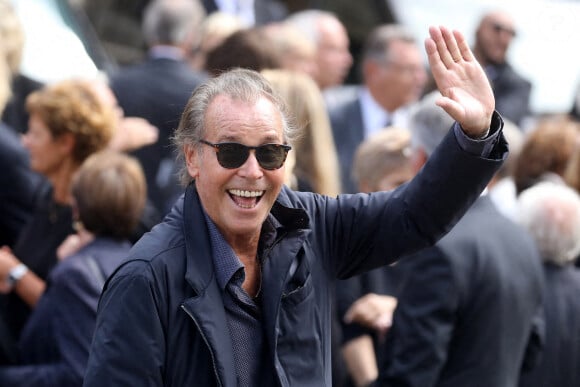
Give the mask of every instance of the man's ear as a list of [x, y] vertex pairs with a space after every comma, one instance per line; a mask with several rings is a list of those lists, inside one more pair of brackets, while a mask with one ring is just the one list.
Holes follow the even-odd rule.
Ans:
[[185, 161], [188, 172], [190, 176], [194, 179], [198, 178], [200, 168], [199, 165], [199, 147], [190, 144], [188, 145], [184, 145], [183, 150], [185, 157]]

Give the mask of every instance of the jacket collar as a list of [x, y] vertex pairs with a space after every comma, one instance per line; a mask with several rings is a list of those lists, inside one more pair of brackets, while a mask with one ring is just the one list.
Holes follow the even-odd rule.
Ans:
[[[183, 307], [194, 321], [212, 353], [213, 365], [221, 386], [228, 387], [237, 385], [233, 352], [227, 349], [233, 345], [228, 333], [227, 320], [220, 290], [216, 278], [211, 257], [211, 246], [200, 200], [194, 185], [190, 184], [186, 189], [183, 204], [183, 232], [185, 240], [187, 260], [185, 278], [197, 295], [183, 301]], [[290, 269], [308, 233], [309, 218], [304, 210], [290, 207], [291, 203], [284, 189], [282, 193], [270, 212], [276, 219], [284, 233], [294, 235], [276, 255], [276, 259], [269, 259], [263, 271], [263, 287], [268, 290], [264, 291], [263, 305], [264, 315], [271, 317], [265, 319], [266, 339], [272, 351], [276, 352], [276, 339], [275, 329], [278, 319], [281, 295], [285, 285], [291, 276]]]
[[[183, 229], [188, 257], [185, 278], [197, 294], [202, 294], [215, 276], [212, 259], [206, 255], [211, 253], [211, 245], [202, 207], [195, 185], [191, 183], [186, 189], [183, 204]], [[288, 231], [295, 231], [309, 228], [309, 218], [306, 212], [300, 208], [293, 208], [288, 195], [289, 188], [284, 187], [273, 207], [271, 213], [280, 225]]]

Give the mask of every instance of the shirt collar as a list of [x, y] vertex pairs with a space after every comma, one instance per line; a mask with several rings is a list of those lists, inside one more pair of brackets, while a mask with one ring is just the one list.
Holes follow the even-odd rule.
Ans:
[[375, 101], [367, 88], [363, 87], [360, 91], [359, 100], [360, 98], [362, 121], [363, 121], [365, 137], [366, 138], [383, 128], [388, 121], [389, 117], [389, 113], [385, 110]]
[[184, 55], [183, 50], [177, 47], [166, 45], [157, 45], [150, 48], [148, 52], [148, 56], [153, 59], [170, 59], [179, 61], [183, 59]]
[[[308, 216], [303, 209], [288, 207], [277, 200], [274, 204], [271, 211], [263, 225], [261, 232], [258, 252], [261, 257], [263, 251], [274, 243], [278, 234], [285, 229], [302, 229], [309, 228], [309, 220]], [[207, 227], [208, 227], [211, 247], [211, 254], [218, 283], [220, 287], [224, 290], [227, 284], [238, 270], [244, 267], [240, 260], [225, 239], [215, 224], [203, 209], [202, 210]]]
[[216, 274], [217, 281], [222, 290], [224, 290], [227, 284], [234, 275], [239, 269], [244, 267], [240, 260], [234, 252], [230, 245], [226, 241], [223, 236], [209, 216], [204, 212], [205, 219], [209, 232], [211, 247], [211, 253]]
[[[224, 290], [226, 286], [235, 274], [244, 266], [231, 247], [227, 242], [215, 224], [204, 210], [204, 216], [209, 232], [212, 258], [216, 274], [217, 281], [220, 287]], [[260, 238], [260, 252], [275, 242], [277, 230], [283, 227], [281, 223], [270, 213], [262, 227]]]

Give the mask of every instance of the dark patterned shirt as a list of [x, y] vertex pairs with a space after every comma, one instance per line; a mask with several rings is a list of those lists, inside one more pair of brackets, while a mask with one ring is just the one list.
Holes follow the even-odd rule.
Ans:
[[[250, 297], [242, 287], [245, 276], [244, 266], [233, 250], [224, 238], [213, 222], [206, 214], [206, 222], [208, 226], [212, 248], [212, 256], [218, 284], [221, 288], [228, 326], [233, 345], [233, 352], [239, 387], [273, 386], [274, 374], [263, 331], [260, 302], [261, 289], [255, 298]], [[275, 236], [275, 228], [267, 221], [262, 231], [263, 240], [272, 241]]]

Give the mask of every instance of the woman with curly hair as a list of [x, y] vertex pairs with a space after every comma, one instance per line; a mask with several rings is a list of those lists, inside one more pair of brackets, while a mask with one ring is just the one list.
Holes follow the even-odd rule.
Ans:
[[5, 333], [3, 340], [16, 342], [31, 310], [44, 292], [46, 278], [57, 262], [56, 250], [66, 237], [74, 232], [71, 205], [71, 183], [76, 172], [88, 156], [106, 147], [111, 139], [115, 126], [115, 112], [110, 106], [106, 105], [96, 92], [89, 80], [66, 80], [45, 87], [31, 94], [27, 99], [26, 106], [30, 116], [28, 131], [23, 138], [23, 143], [30, 156], [30, 165], [33, 170], [46, 178], [46, 189], [38, 195], [35, 212], [29, 222], [22, 231], [12, 251], [6, 247], [0, 248], [0, 292], [4, 293], [0, 298], [0, 320], [7, 325], [10, 338]]

